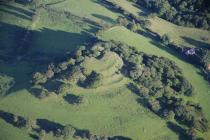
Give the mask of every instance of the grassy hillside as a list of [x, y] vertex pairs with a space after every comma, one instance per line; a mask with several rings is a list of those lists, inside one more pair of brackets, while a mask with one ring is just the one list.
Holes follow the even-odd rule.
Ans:
[[[14, 78], [15, 84], [6, 97], [0, 97], [0, 110], [16, 114], [27, 118], [38, 119], [45, 119], [65, 125], [70, 124], [81, 129], [88, 129], [92, 133], [97, 135], [120, 136], [125, 136], [137, 140], [141, 139], [146, 140], [163, 140], [165, 139], [176, 140], [180, 137], [167, 127], [166, 120], [162, 119], [137, 102], [138, 96], [129, 90], [126, 85], [131, 81], [127, 78], [119, 73], [118, 69], [122, 64], [122, 60], [114, 54], [107, 53], [103, 58], [99, 59], [90, 58], [82, 64], [88, 72], [94, 70], [102, 74], [104, 78], [101, 86], [95, 89], [84, 89], [74, 84], [66, 94], [72, 94], [78, 96], [82, 96], [84, 99], [83, 103], [78, 105], [69, 104], [62, 96], [54, 96], [41, 100], [35, 97], [33, 93], [30, 81], [34, 72], [47, 67], [48, 63], [62, 59], [76, 49], [91, 41], [93, 36], [101, 27], [94, 22], [102, 23], [115, 24], [116, 19], [120, 14], [114, 11], [105, 5], [99, 0], [68, 0], [62, 1], [46, 0], [49, 9], [43, 8], [35, 8], [16, 3], [0, 4], [0, 73]], [[207, 119], [210, 121], [210, 112], [209, 108], [210, 104], [210, 89], [209, 85], [200, 74], [200, 70], [183, 60], [174, 52], [165, 48], [147, 36], [136, 34], [121, 26], [116, 26], [106, 31], [101, 35], [101, 39], [106, 41], [111, 40], [120, 41], [135, 47], [140, 51], [150, 54], [166, 57], [172, 60], [182, 69], [185, 76], [192, 84], [198, 94], [191, 98], [194, 102], [199, 102], [202, 106]], [[169, 34], [175, 43], [185, 46], [196, 47], [198, 46], [203, 47], [210, 43], [210, 34], [208, 31], [178, 26], [156, 17], [151, 19], [151, 30], [161, 35], [165, 34]], [[0, 140], [29, 140], [33, 138], [27, 134], [27, 130], [18, 128], [0, 118]], [[144, 9], [139, 8], [125, 0], [109, 0], [115, 2], [133, 14], [143, 16], [149, 12]], [[205, 133], [204, 137], [210, 140], [210, 134]], [[55, 139], [48, 133], [46, 139]], [[85, 21], [84, 17], [90, 19]], [[17, 53], [20, 49], [21, 54]], [[22, 41], [26, 38], [26, 42]], [[27, 48], [22, 47], [27, 45]]]
[[[200, 29], [185, 27], [179, 26], [169, 22], [163, 19], [156, 17], [148, 19], [151, 21], [151, 25], [149, 28], [151, 31], [156, 33], [162, 36], [162, 35], [166, 34], [170, 36], [172, 41], [182, 47], [203, 47], [205, 48], [209, 46], [210, 42], [210, 32]], [[109, 1], [113, 2], [122, 7], [128, 12], [141, 17], [145, 19], [147, 15], [151, 12], [147, 10], [142, 7], [138, 7], [134, 4], [125, 0], [120, 0], [122, 1], [116, 0], [111, 0]]]
[[104, 22], [115, 23], [116, 20], [119, 14], [117, 14], [113, 12], [111, 12], [108, 8], [103, 5], [103, 3], [98, 0], [75, 0], [67, 0], [57, 4], [51, 6], [54, 8], [63, 9], [69, 11], [70, 11], [76, 15], [83, 17], [91, 18], [92, 19], [100, 22], [100, 21]]

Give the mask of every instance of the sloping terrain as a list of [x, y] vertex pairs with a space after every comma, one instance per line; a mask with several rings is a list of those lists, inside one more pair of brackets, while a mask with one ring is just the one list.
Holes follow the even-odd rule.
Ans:
[[[88, 130], [92, 135], [101, 136], [108, 136], [112, 140], [118, 140], [114, 136], [119, 136], [119, 140], [137, 140], [141, 139], [146, 140], [186, 140], [184, 130], [188, 126], [179, 124], [174, 120], [169, 120], [162, 118], [145, 106], [139, 99], [139, 95], [130, 89], [128, 85], [134, 82], [127, 76], [123, 72], [125, 58], [116, 53], [118, 49], [105, 52], [100, 55], [91, 50], [90, 52], [95, 54], [84, 58], [75, 56], [79, 61], [68, 60], [68, 70], [65, 62], [57, 66], [61, 69], [66, 69], [59, 74], [43, 72], [50, 68], [55, 68], [57, 63], [61, 62], [70, 56], [76, 50], [85, 46], [87, 50], [93, 44], [98, 40], [109, 41], [118, 41], [125, 45], [125, 51], [128, 46], [132, 46], [145, 55], [153, 55], [166, 58], [173, 61], [181, 70], [183, 74], [192, 86], [196, 94], [190, 97], [181, 94], [180, 98], [192, 101], [201, 105], [203, 113], [208, 121], [210, 121], [210, 90], [209, 83], [202, 77], [201, 72], [197, 67], [183, 60], [181, 56], [169, 48], [167, 48], [152, 38], [142, 29], [142, 33], [135, 33], [117, 23], [117, 17], [124, 17], [120, 12], [108, 6], [101, 0], [68, 0], [60, 1], [54, 0], [38, 1], [37, 6], [29, 4], [23, 4], [19, 2], [0, 3], [0, 76], [7, 79], [0, 83], [6, 83], [8, 87], [6, 95], [0, 97], [0, 140], [34, 140], [42, 136], [42, 132], [36, 127], [37, 131], [29, 130], [25, 128], [19, 127], [1, 114], [6, 114], [13, 117], [13, 122], [17, 116], [34, 120], [46, 120], [42, 123], [49, 123], [50, 127], [57, 126], [65, 126], [70, 125], [79, 130]], [[183, 47], [208, 47], [210, 43], [210, 32], [199, 29], [178, 26], [157, 17], [149, 18], [151, 23], [150, 30], [160, 35], [168, 34], [172, 39], [173, 42]], [[124, 8], [127, 11], [143, 19], [147, 18], [149, 11], [132, 3], [125, 0], [109, 0]], [[76, 68], [72, 63], [79, 64], [82, 59], [86, 59], [81, 64], [82, 77], [75, 83], [69, 82], [71, 78], [69, 70]], [[89, 88], [85, 86], [86, 82], [83, 78], [84, 74], [88, 78], [93, 72], [101, 78], [96, 88]], [[46, 84], [32, 85], [33, 77], [36, 72], [41, 72], [49, 74], [48, 78], [42, 77]], [[61, 140], [65, 138], [61, 137], [55, 137], [54, 133], [46, 131], [43, 139], [50, 140]], [[210, 135], [209, 131], [203, 133], [196, 130], [198, 136], [207, 140], [210, 139]], [[56, 82], [61, 83], [65, 86], [59, 86], [65, 89], [60, 91], [51, 89], [57, 88]], [[73, 136], [68, 139], [91, 139]], [[99, 50], [110, 46], [95, 46]], [[103, 30], [99, 36], [95, 36], [99, 30]], [[45, 95], [46, 89], [49, 90], [49, 97]], [[169, 121], [179, 125], [169, 125]], [[40, 91], [44, 94], [37, 97]], [[135, 58], [133, 61], [137, 62], [139, 59]]]

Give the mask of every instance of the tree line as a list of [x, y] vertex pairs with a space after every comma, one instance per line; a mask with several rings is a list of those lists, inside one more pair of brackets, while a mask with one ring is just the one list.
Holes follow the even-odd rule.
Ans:
[[208, 0], [142, 0], [129, 0], [135, 2], [140, 5], [145, 6], [154, 12], [159, 16], [165, 19], [178, 25], [190, 27], [196, 27], [205, 29], [209, 30], [210, 28], [210, 5]]

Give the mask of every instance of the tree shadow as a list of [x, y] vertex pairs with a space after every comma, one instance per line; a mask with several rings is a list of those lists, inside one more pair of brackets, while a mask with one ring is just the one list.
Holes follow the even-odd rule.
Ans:
[[147, 9], [141, 6], [134, 3], [132, 5], [142, 11], [140, 13], [139, 11], [139, 16], [147, 16], [152, 12]]
[[15, 0], [16, 3], [23, 4], [24, 5], [32, 3], [32, 1], [36, 1], [34, 0]]
[[90, 42], [92, 38], [90, 34], [86, 32], [76, 33], [67, 32], [63, 31], [56, 31], [46, 28], [44, 28], [39, 31], [33, 31], [32, 38], [33, 45], [32, 43], [31, 45], [32, 51], [30, 55], [36, 54], [36, 53], [40, 54], [40, 52], [46, 54], [50, 54], [54, 56], [58, 56], [59, 55], [63, 57], [65, 54], [69, 53], [73, 50], [74, 50], [80, 46], [84, 45], [85, 42]]
[[11, 113], [0, 110], [0, 118], [1, 118], [6, 122], [10, 124], [14, 124], [13, 119], [14, 115]]
[[110, 140], [132, 140], [132, 139], [127, 137], [121, 136], [115, 136], [109, 139]]
[[39, 130], [35, 130], [38, 131], [43, 130], [48, 133], [51, 132], [53, 132], [55, 135], [58, 131], [59, 130], [63, 130], [64, 126], [58, 123], [51, 121], [50, 121], [46, 119], [37, 119], [37, 122], [36, 120], [38, 127], [39, 125]]
[[104, 0], [90, 0], [93, 2], [104, 7], [109, 10], [113, 12], [121, 14], [122, 10], [121, 12], [119, 9], [114, 8], [114, 6], [111, 2]]
[[137, 33], [143, 36], [151, 39], [154, 40], [158, 41], [159, 39], [158, 34], [153, 32], [151, 32], [147, 30], [143, 31], [145, 30], [138, 30]]
[[197, 47], [205, 49], [210, 49], [210, 44], [208, 43], [207, 43], [197, 40], [187, 37], [183, 36], [181, 38], [188, 43]]
[[59, 4], [66, 1], [67, 0], [61, 0], [59, 1], [46, 4], [48, 6]]
[[34, 97], [39, 98], [40, 94], [42, 90], [43, 89], [37, 88], [30, 88], [29, 91]]
[[34, 134], [31, 134], [30, 132], [29, 136], [34, 140], [39, 140], [39, 136], [38, 136]]
[[3, 9], [0, 9], [1, 12], [8, 13], [22, 19], [31, 20], [31, 17], [26, 16], [15, 12]]
[[43, 83], [43, 87], [47, 89], [49, 92], [53, 92], [57, 93], [57, 92], [59, 88], [62, 84], [63, 83], [57, 80], [48, 80], [44, 85]]
[[81, 103], [83, 98], [81, 96], [77, 96], [72, 94], [67, 94], [67, 95], [63, 97], [65, 101], [69, 103], [70, 104], [80, 104]]
[[16, 116], [17, 118], [16, 123], [14, 120], [15, 115], [11, 113], [0, 110], [0, 118], [1, 118], [6, 122], [14, 126], [15, 127], [22, 127], [26, 124], [26, 120], [22, 117], [20, 116]]
[[90, 138], [90, 136], [91, 134], [89, 130], [85, 129], [76, 129], [76, 131], [74, 135], [75, 137], [86, 138]]
[[71, 52], [75, 50], [79, 47], [88, 43], [93, 43], [97, 41], [97, 39], [87, 31], [83, 31], [79, 33], [74, 33], [57, 30], [53, 30], [48, 28], [44, 28], [41, 30], [35, 30], [31, 31], [28, 39], [28, 43], [24, 44], [23, 41], [25, 34], [28, 31], [24, 28], [16, 25], [7, 24], [9, 23], [0, 22], [0, 64], [1, 70], [0, 68], [0, 73], [13, 77], [16, 83], [9, 94], [16, 91], [24, 89], [30, 90], [31, 86], [30, 81], [33, 73], [41, 68], [46, 67], [49, 63], [53, 62], [57, 62], [62, 60], [66, 58]]
[[11, 14], [17, 17], [28, 20], [31, 20], [34, 13], [33, 11], [25, 10], [21, 8], [13, 6], [14, 5], [5, 4], [0, 2], [1, 6], [0, 9], [1, 7], [0, 11]]
[[107, 16], [102, 15], [98, 14], [93, 14], [91, 15], [97, 18], [112, 24], [116, 23], [113, 19]]
[[189, 140], [189, 139], [186, 133], [186, 130], [181, 127], [178, 125], [172, 122], [167, 122], [167, 127], [177, 134], [179, 136], [179, 140]]

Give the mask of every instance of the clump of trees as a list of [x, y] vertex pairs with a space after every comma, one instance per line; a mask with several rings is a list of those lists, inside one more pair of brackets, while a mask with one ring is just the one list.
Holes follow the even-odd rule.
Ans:
[[103, 75], [95, 71], [92, 71], [86, 78], [84, 82], [82, 83], [84, 87], [89, 88], [96, 88], [102, 85]]
[[209, 1], [207, 0], [182, 0], [184, 1], [176, 0], [142, 0], [131, 0], [133, 1], [140, 5], [146, 6], [146, 7], [150, 9], [154, 12], [158, 14], [158, 16], [159, 16], [165, 19], [174, 23], [182, 26], [195, 27], [206, 29], [210, 29], [210, 10]]

